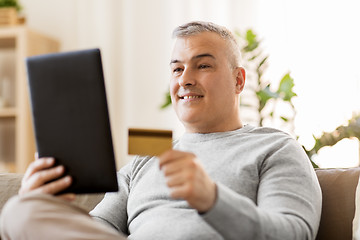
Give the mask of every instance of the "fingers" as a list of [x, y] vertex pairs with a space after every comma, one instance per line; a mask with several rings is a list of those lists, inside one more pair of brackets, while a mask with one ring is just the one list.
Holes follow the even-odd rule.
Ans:
[[191, 181], [192, 180], [188, 180], [194, 177], [190, 176], [190, 173], [183, 173], [179, 171], [180, 172], [169, 175], [165, 175], [166, 179], [167, 186], [170, 188], [174, 188], [183, 184], [187, 181]]
[[174, 185], [178, 184], [182, 181], [187, 179], [191, 179], [198, 166], [197, 165], [196, 159], [195, 155], [191, 153], [187, 153], [174, 150], [170, 150], [159, 156], [159, 162], [160, 168], [163, 172], [169, 184]]
[[196, 190], [203, 184], [204, 177], [201, 166], [196, 166], [196, 163], [190, 162], [191, 163], [186, 163], [182, 165], [180, 169], [169, 174], [165, 174], [167, 186], [171, 189], [171, 196], [174, 198], [179, 198], [189, 200], [197, 195], [200, 191]]
[[57, 180], [41, 186], [35, 190], [41, 192], [39, 193], [53, 194], [53, 195], [60, 192], [64, 190], [70, 186], [72, 182], [72, 178], [70, 176], [66, 176]]
[[52, 168], [36, 172], [29, 177], [26, 184], [27, 184], [29, 190], [32, 190], [37, 188], [43, 185], [52, 180], [56, 179], [60, 177], [64, 174], [65, 170], [63, 166], [59, 166]]
[[59, 166], [53, 167], [55, 163], [55, 159], [50, 157], [44, 158], [38, 158], [37, 153], [35, 156], [36, 160], [30, 164], [22, 180], [22, 184], [18, 194], [23, 194], [27, 193], [31, 191], [36, 191], [40, 193], [56, 194], [57, 193], [64, 190], [70, 186], [72, 181], [70, 176], [63, 177], [65, 170], [64, 166]]
[[195, 208], [200, 212], [204, 212], [210, 209], [214, 205], [216, 198], [216, 184], [211, 179], [197, 160], [194, 154], [174, 150], [170, 150], [159, 156], [159, 162], [160, 168], [163, 172], [166, 179], [166, 183], [171, 191], [171, 197], [178, 199], [183, 199], [187, 201], [191, 207]]
[[[50, 194], [54, 195], [65, 190], [72, 185], [72, 178], [69, 176], [63, 176], [65, 172], [64, 166], [58, 166], [54, 167], [55, 159], [50, 157], [39, 158], [37, 153], [35, 153], [35, 161], [30, 164], [26, 171], [24, 175], [19, 193], [21, 195], [29, 192], [33, 192]], [[58, 196], [58, 197], [72, 202], [75, 198], [75, 194], [63, 194]]]
[[196, 161], [194, 161], [192, 157], [188, 156], [181, 158], [176, 158], [175, 160], [167, 162], [161, 166], [161, 170], [162, 170], [165, 176], [171, 176], [185, 169], [186, 169], [190, 170], [188, 171], [195, 170], [196, 167], [197, 169], [197, 165]]
[[33, 189], [25, 188], [27, 187], [22, 187], [19, 192], [20, 195], [30, 192], [33, 192], [47, 194], [55, 195], [55, 194], [64, 190], [70, 186], [72, 182], [72, 178], [70, 176], [66, 176], [55, 181], [42, 185], [39, 187]]
[[159, 158], [159, 165], [161, 170], [165, 165], [169, 166], [170, 164], [168, 163], [174, 163], [179, 161], [180, 160], [184, 160], [185, 157], [189, 159], [195, 159], [196, 157], [195, 155], [191, 153], [187, 153], [175, 150], [169, 150], [160, 155]]
[[49, 168], [55, 164], [55, 159], [53, 158], [40, 158], [42, 159], [36, 158], [36, 160], [31, 163], [27, 169], [25, 173], [22, 182], [26, 181], [35, 173], [41, 170]]

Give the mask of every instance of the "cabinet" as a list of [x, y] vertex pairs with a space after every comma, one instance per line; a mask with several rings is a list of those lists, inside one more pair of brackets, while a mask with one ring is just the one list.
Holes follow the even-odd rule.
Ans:
[[56, 40], [32, 30], [25, 26], [16, 26], [14, 27], [0, 27], [0, 172], [16, 172], [23, 173], [26, 169], [29, 163], [34, 160], [35, 144], [30, 109], [26, 70], [25, 62], [25, 58], [29, 56], [59, 51], [59, 44]]

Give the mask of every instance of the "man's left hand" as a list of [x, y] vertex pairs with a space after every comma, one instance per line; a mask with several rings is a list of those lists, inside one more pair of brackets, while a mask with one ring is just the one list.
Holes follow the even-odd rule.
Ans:
[[211, 179], [197, 160], [195, 154], [173, 150], [169, 150], [159, 156], [160, 162], [160, 168], [164, 173], [167, 182], [167, 186], [171, 189], [171, 197], [178, 199], [183, 199], [187, 201], [191, 207], [195, 208], [198, 212], [203, 213], [211, 209], [215, 203], [216, 199], [216, 183]]

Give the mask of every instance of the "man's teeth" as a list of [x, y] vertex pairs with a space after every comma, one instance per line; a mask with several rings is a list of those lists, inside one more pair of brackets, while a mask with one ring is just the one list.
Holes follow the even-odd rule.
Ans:
[[182, 98], [186, 100], [187, 99], [201, 98], [203, 96], [185, 96]]

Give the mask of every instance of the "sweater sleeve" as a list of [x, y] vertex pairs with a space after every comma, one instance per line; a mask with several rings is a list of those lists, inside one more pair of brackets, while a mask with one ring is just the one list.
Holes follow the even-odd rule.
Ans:
[[284, 144], [279, 149], [269, 152], [259, 166], [259, 182], [257, 194], [257, 202], [254, 202], [248, 198], [237, 193], [224, 185], [217, 183], [217, 200], [213, 208], [203, 215], [203, 219], [215, 229], [226, 239], [315, 239], [320, 220], [321, 204], [321, 192], [317, 178], [308, 158], [302, 149], [296, 142], [291, 139]]
[[128, 235], [127, 218], [128, 220], [127, 211], [127, 201], [129, 193], [129, 185], [130, 179], [131, 163], [129, 163], [122, 168], [121, 168], [117, 175], [118, 175], [119, 192], [106, 193], [103, 199], [89, 214], [96, 220], [108, 224], [120, 232]]

